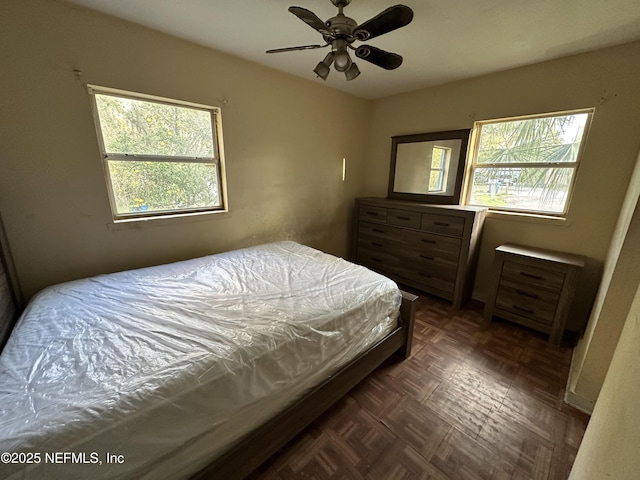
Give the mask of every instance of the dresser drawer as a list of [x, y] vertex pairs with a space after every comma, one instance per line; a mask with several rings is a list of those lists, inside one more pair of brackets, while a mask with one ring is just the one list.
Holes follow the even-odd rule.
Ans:
[[444, 278], [437, 272], [429, 268], [423, 268], [419, 266], [414, 266], [411, 268], [407, 268], [403, 266], [399, 266], [397, 272], [400, 277], [404, 278], [411, 284], [415, 285], [419, 288], [423, 288], [429, 291], [435, 291], [440, 292], [447, 297], [453, 295], [455, 287], [455, 279]]
[[459, 257], [461, 245], [461, 239], [439, 235], [419, 231], [405, 230], [402, 233], [404, 241], [413, 249], [435, 255], [445, 258], [457, 261]]
[[387, 218], [387, 209], [385, 208], [366, 205], [362, 205], [359, 209], [359, 216], [360, 220], [365, 220], [365, 221], [385, 223]]
[[421, 214], [421, 230], [434, 233], [449, 235], [457, 237], [461, 237], [464, 229], [464, 219], [445, 215]]
[[562, 288], [565, 276], [565, 272], [551, 269], [522, 264], [510, 261], [505, 261], [503, 267], [501, 278], [514, 283], [526, 285], [534, 288], [542, 288], [559, 292]]
[[363, 249], [372, 252], [385, 252], [392, 256], [397, 256], [397, 252], [402, 250], [402, 246], [400, 243], [393, 240], [380, 237], [373, 237], [362, 235], [358, 240], [358, 247], [359, 251]]
[[438, 256], [433, 254], [416, 252], [407, 252], [402, 258], [409, 260], [407, 266], [410, 267], [412, 266], [418, 268], [423, 271], [432, 273], [437, 276], [444, 279], [455, 280], [457, 272], [457, 262], [449, 259]]
[[388, 209], [387, 219], [387, 223], [391, 225], [396, 225], [404, 227], [413, 228], [419, 229], [421, 222], [421, 215], [419, 212], [400, 210], [392, 209]]
[[360, 222], [358, 226], [359, 232], [359, 236], [365, 236], [371, 238], [379, 238], [397, 241], [400, 242], [404, 241], [404, 230], [400, 228], [368, 222]]
[[398, 273], [398, 262], [395, 256], [383, 250], [371, 250], [364, 248], [359, 248], [358, 253], [357, 262], [379, 272], [393, 275]]
[[499, 288], [496, 303], [497, 308], [514, 314], [519, 315], [545, 325], [552, 325], [559, 299], [559, 294], [550, 292], [540, 295], [523, 289], [515, 288], [510, 285], [502, 283]]

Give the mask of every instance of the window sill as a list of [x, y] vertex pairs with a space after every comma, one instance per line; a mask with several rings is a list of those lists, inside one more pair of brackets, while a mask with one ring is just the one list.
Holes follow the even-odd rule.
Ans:
[[224, 217], [230, 215], [229, 209], [219, 210], [200, 212], [183, 213], [177, 214], [152, 216], [132, 218], [116, 219], [107, 224], [107, 228], [112, 231], [116, 231], [136, 229], [140, 229], [149, 227], [164, 226], [185, 223], [197, 222], [211, 219], [212, 215], [221, 215]]
[[516, 212], [508, 212], [489, 209], [486, 217], [503, 221], [515, 221], [548, 225], [553, 226], [566, 227], [571, 225], [571, 221], [565, 217], [561, 217], [539, 214]]

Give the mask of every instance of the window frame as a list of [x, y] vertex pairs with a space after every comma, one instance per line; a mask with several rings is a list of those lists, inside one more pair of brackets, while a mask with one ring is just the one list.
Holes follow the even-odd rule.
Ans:
[[[429, 165], [427, 178], [430, 179], [433, 172], [439, 172], [439, 182], [440, 188], [437, 190], [432, 190], [428, 188], [428, 194], [444, 193], [446, 189], [445, 189], [448, 178], [451, 153], [451, 148], [449, 147], [433, 145], [431, 161]], [[433, 168], [433, 152], [436, 148], [442, 151], [444, 155], [440, 157], [441, 168]]]
[[[465, 171], [464, 190], [462, 197], [464, 205], [488, 208], [490, 212], [565, 219], [569, 209], [573, 195], [581, 159], [584, 151], [594, 114], [595, 108], [585, 108], [537, 114], [518, 116], [487, 120], [476, 121], [473, 126], [469, 145], [468, 159]], [[481, 131], [483, 125], [542, 118], [550, 118], [574, 115], [577, 114], [588, 114], [578, 151], [574, 162], [521, 162], [499, 163], [483, 163], [480, 168], [477, 162], [479, 151]], [[554, 212], [547, 210], [536, 210], [505, 206], [490, 206], [470, 202], [475, 170], [478, 168], [482, 169], [487, 168], [513, 169], [524, 168], [543, 168], [547, 169], [560, 168], [572, 168], [573, 172], [562, 212]]]
[[[220, 107], [179, 100], [147, 94], [88, 84], [87, 88], [91, 101], [91, 105], [103, 169], [112, 216], [115, 223], [163, 218], [228, 212], [227, 186], [222, 133], [222, 120]], [[139, 101], [144, 101], [205, 111], [209, 113], [211, 117], [212, 138], [213, 144], [213, 157], [200, 157], [142, 154], [112, 153], [106, 151], [101, 123], [97, 107], [96, 94], [106, 95]], [[109, 161], [196, 163], [215, 164], [219, 199], [219, 206], [186, 208], [182, 209], [155, 210], [150, 212], [118, 213], [115, 195], [109, 167]]]

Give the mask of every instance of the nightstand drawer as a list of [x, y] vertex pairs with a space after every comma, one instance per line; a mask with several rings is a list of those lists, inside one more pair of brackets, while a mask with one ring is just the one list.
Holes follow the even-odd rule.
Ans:
[[462, 218], [443, 215], [423, 214], [422, 215], [420, 228], [425, 231], [441, 234], [449, 235], [458, 237], [462, 236], [464, 228], [464, 219]]
[[359, 219], [371, 222], [376, 222], [385, 223], [387, 218], [387, 209], [373, 206], [364, 205], [359, 208]]
[[496, 307], [509, 312], [526, 317], [546, 325], [552, 325], [560, 295], [556, 293], [547, 292], [543, 294], [534, 293], [528, 290], [517, 288], [501, 283], [496, 300]]
[[502, 279], [508, 280], [512, 282], [529, 286], [535, 288], [542, 288], [557, 291], [561, 291], [566, 274], [562, 271], [557, 271], [552, 269], [533, 266], [509, 261], [505, 261], [502, 272]]
[[391, 225], [396, 225], [411, 228], [420, 228], [420, 221], [421, 221], [419, 212], [400, 210], [388, 209], [387, 219], [387, 223]]

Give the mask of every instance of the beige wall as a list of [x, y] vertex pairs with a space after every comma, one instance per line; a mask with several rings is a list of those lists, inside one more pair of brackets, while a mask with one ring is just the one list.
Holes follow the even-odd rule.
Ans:
[[[370, 111], [370, 103], [325, 87], [317, 80], [298, 79], [158, 32], [52, 0], [22, 0], [0, 4], [0, 55], [2, 59], [0, 128], [0, 207], [24, 293], [27, 298], [45, 285], [94, 274], [177, 260], [273, 240], [292, 239], [341, 255], [347, 254], [350, 207], [362, 186], [365, 135]], [[88, 96], [82, 82], [223, 107], [222, 111], [231, 213], [179, 220], [167, 220], [113, 228]], [[342, 183], [342, 158], [347, 157], [347, 181]], [[74, 75], [74, 68], [83, 72], [79, 82]]]
[[572, 404], [588, 412], [592, 411], [603, 383], [632, 302], [640, 281], [640, 221], [640, 157], [639, 157], [624, 201], [606, 260], [602, 280], [585, 334], [575, 350], [567, 390], [567, 401]]
[[[601, 270], [640, 145], [640, 97], [637, 92], [640, 81], [640, 42], [435, 87], [375, 101], [368, 151], [367, 195], [386, 196], [391, 136], [405, 134], [471, 128], [474, 121], [581, 108], [596, 107], [592, 126], [579, 170], [573, 198], [566, 221], [540, 219], [491, 214], [485, 224], [474, 294], [479, 300], [484, 298], [495, 247], [507, 241], [587, 255], [589, 260], [578, 291], [578, 307], [573, 318], [585, 322], [599, 282]], [[577, 330], [581, 323], [574, 320], [569, 326]]]
[[640, 474], [640, 410], [637, 405], [640, 394], [640, 376], [637, 369], [640, 361], [640, 289], [637, 289], [633, 302], [596, 406], [586, 431], [574, 463], [569, 480], [636, 480]]

